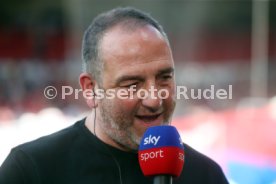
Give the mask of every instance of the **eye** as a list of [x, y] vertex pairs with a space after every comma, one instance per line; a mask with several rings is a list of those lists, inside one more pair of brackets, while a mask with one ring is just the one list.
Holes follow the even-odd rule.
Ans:
[[162, 75], [161, 78], [163, 80], [169, 80], [173, 77], [172, 76], [171, 74], [165, 74], [167, 75]]
[[137, 88], [137, 87], [139, 83], [137, 82], [133, 82], [135, 83], [125, 84], [120, 87], [127, 88]]

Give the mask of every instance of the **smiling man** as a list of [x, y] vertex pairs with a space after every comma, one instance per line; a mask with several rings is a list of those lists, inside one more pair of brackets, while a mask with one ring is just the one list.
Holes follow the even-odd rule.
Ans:
[[[98, 137], [106, 143], [123, 150], [137, 150], [139, 145], [140, 139], [147, 127], [156, 125], [167, 124], [170, 122], [171, 116], [175, 106], [175, 84], [173, 71], [174, 65], [171, 51], [166, 37], [161, 34], [161, 28], [150, 25], [145, 20], [136, 19], [126, 15], [125, 20], [117, 19], [121, 22], [109, 22], [108, 27], [100, 41], [97, 61], [102, 63], [102, 70], [92, 73], [87, 70], [80, 77], [80, 81], [83, 91], [97, 90], [99, 88], [106, 90], [114, 89], [115, 91], [123, 89], [126, 90], [133, 86], [136, 91], [143, 89], [147, 91], [153, 86], [156, 90], [165, 89], [169, 92], [170, 96], [165, 99], [160, 99], [157, 94], [149, 95], [142, 99], [137, 94], [131, 99], [120, 99], [116, 94], [114, 99], [110, 99], [104, 98], [100, 100], [94, 99], [88, 99], [88, 103], [92, 110], [91, 117], [86, 119], [86, 126], [93, 132], [94, 123], [97, 125], [95, 130]], [[90, 43], [84, 39], [84, 50], [89, 50]], [[90, 62], [89, 52], [83, 56], [85, 62]], [[96, 122], [93, 121], [93, 117], [96, 112]], [[85, 33], [90, 35], [90, 29]], [[86, 38], [90, 36], [86, 35]]]
[[[16, 184], [22, 183], [77, 184], [95, 183], [108, 184], [112, 183], [125, 184], [149, 184], [153, 182], [152, 178], [144, 177], [139, 166], [137, 151], [142, 135], [148, 127], [169, 124], [175, 107], [175, 92], [174, 63], [170, 46], [167, 37], [162, 28], [152, 17], [138, 10], [131, 8], [117, 8], [97, 16], [85, 32], [83, 43], [83, 71], [79, 79], [84, 94], [93, 91], [94, 97], [85, 99], [91, 111], [88, 116], [74, 125], [56, 133], [19, 146], [13, 149], [8, 157], [1, 167], [0, 174], [0, 183], [12, 183]], [[185, 148], [185, 163], [183, 171], [180, 177], [173, 181], [178, 184], [215, 183], [223, 184], [227, 182], [221, 168], [213, 161], [184, 144]], [[120, 98], [117, 94], [112, 98], [98, 98], [97, 91], [102, 90], [106, 92], [110, 90], [116, 92], [124, 90], [128, 92], [126, 96], [129, 97], [130, 89], [135, 89], [132, 98]], [[161, 98], [159, 94], [162, 90], [168, 94], [165, 98]], [[145, 93], [153, 89], [154, 93]]]

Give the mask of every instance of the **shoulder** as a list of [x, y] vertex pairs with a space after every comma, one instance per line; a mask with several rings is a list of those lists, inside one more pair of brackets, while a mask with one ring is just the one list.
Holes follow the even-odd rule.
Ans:
[[[72, 149], [72, 145], [76, 145], [81, 139], [81, 133], [79, 129], [83, 120], [82, 120], [69, 127], [47, 136], [42, 137], [30, 142], [22, 144], [12, 149], [11, 152], [0, 167], [0, 183], [40, 183], [41, 176], [47, 176], [50, 172], [54, 165], [55, 166], [65, 164], [67, 160], [63, 158], [65, 158]], [[50, 176], [45, 178], [51, 178]]]
[[14, 148], [13, 148], [12, 152], [23, 152], [27, 154], [34, 155], [38, 154], [37, 155], [45, 153], [58, 152], [56, 151], [61, 149], [59, 148], [69, 148], [76, 141], [77, 141], [80, 134], [78, 130], [78, 128], [83, 121], [83, 120], [77, 122], [73, 125], [54, 133], [46, 136], [41, 137], [37, 139], [20, 145]]
[[180, 181], [181, 180], [182, 180], [186, 181], [186, 183], [216, 183], [227, 184], [228, 182], [221, 168], [215, 161], [199, 152], [194, 149], [188, 145], [184, 143], [185, 157], [185, 158], [183, 170]]
[[185, 154], [185, 164], [189, 166], [191, 165], [189, 164], [196, 165], [201, 165], [201, 169], [208, 168], [220, 169], [220, 167], [215, 161], [203, 154], [194, 149], [188, 145], [186, 144], [184, 144]]

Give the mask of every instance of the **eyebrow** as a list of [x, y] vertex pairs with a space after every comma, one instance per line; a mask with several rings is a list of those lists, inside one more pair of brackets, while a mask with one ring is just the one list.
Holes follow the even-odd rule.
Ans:
[[174, 73], [174, 68], [172, 67], [168, 67], [170, 68], [161, 69], [163, 70], [158, 71], [157, 76], [168, 73]]
[[157, 74], [169, 73], [173, 73], [174, 72], [174, 68], [170, 67], [168, 68], [164, 68], [166, 69], [161, 70], [156, 74], [159, 75]]

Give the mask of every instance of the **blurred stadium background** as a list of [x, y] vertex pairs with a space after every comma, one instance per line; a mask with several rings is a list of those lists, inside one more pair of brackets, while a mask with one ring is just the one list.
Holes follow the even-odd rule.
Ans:
[[217, 161], [223, 168], [229, 180], [234, 184], [276, 184], [276, 28], [276, 1], [260, 0], [182, 0], [127, 1], [87, 0], [52, 0], [42, 1], [28, 0], [24, 1], [12, 0], [1, 0], [0, 5], [0, 165], [12, 147], [19, 144], [53, 132], [67, 126], [71, 125], [74, 121], [84, 117], [88, 109], [82, 99], [74, 99], [74, 95], [68, 96], [64, 101], [59, 94], [56, 99], [50, 100], [44, 97], [43, 90], [49, 85], [54, 86], [60, 91], [62, 85], [69, 85], [78, 89], [78, 76], [81, 70], [80, 48], [83, 31], [98, 13], [119, 6], [133, 6], [149, 12], [162, 24], [170, 39], [176, 64], [176, 72], [177, 84], [196, 89], [204, 89], [214, 85], [217, 89], [221, 88], [226, 89], [229, 85], [233, 86], [233, 98], [228, 100], [216, 99], [188, 100], [182, 99], [178, 101], [173, 123], [180, 131], [184, 141]]

